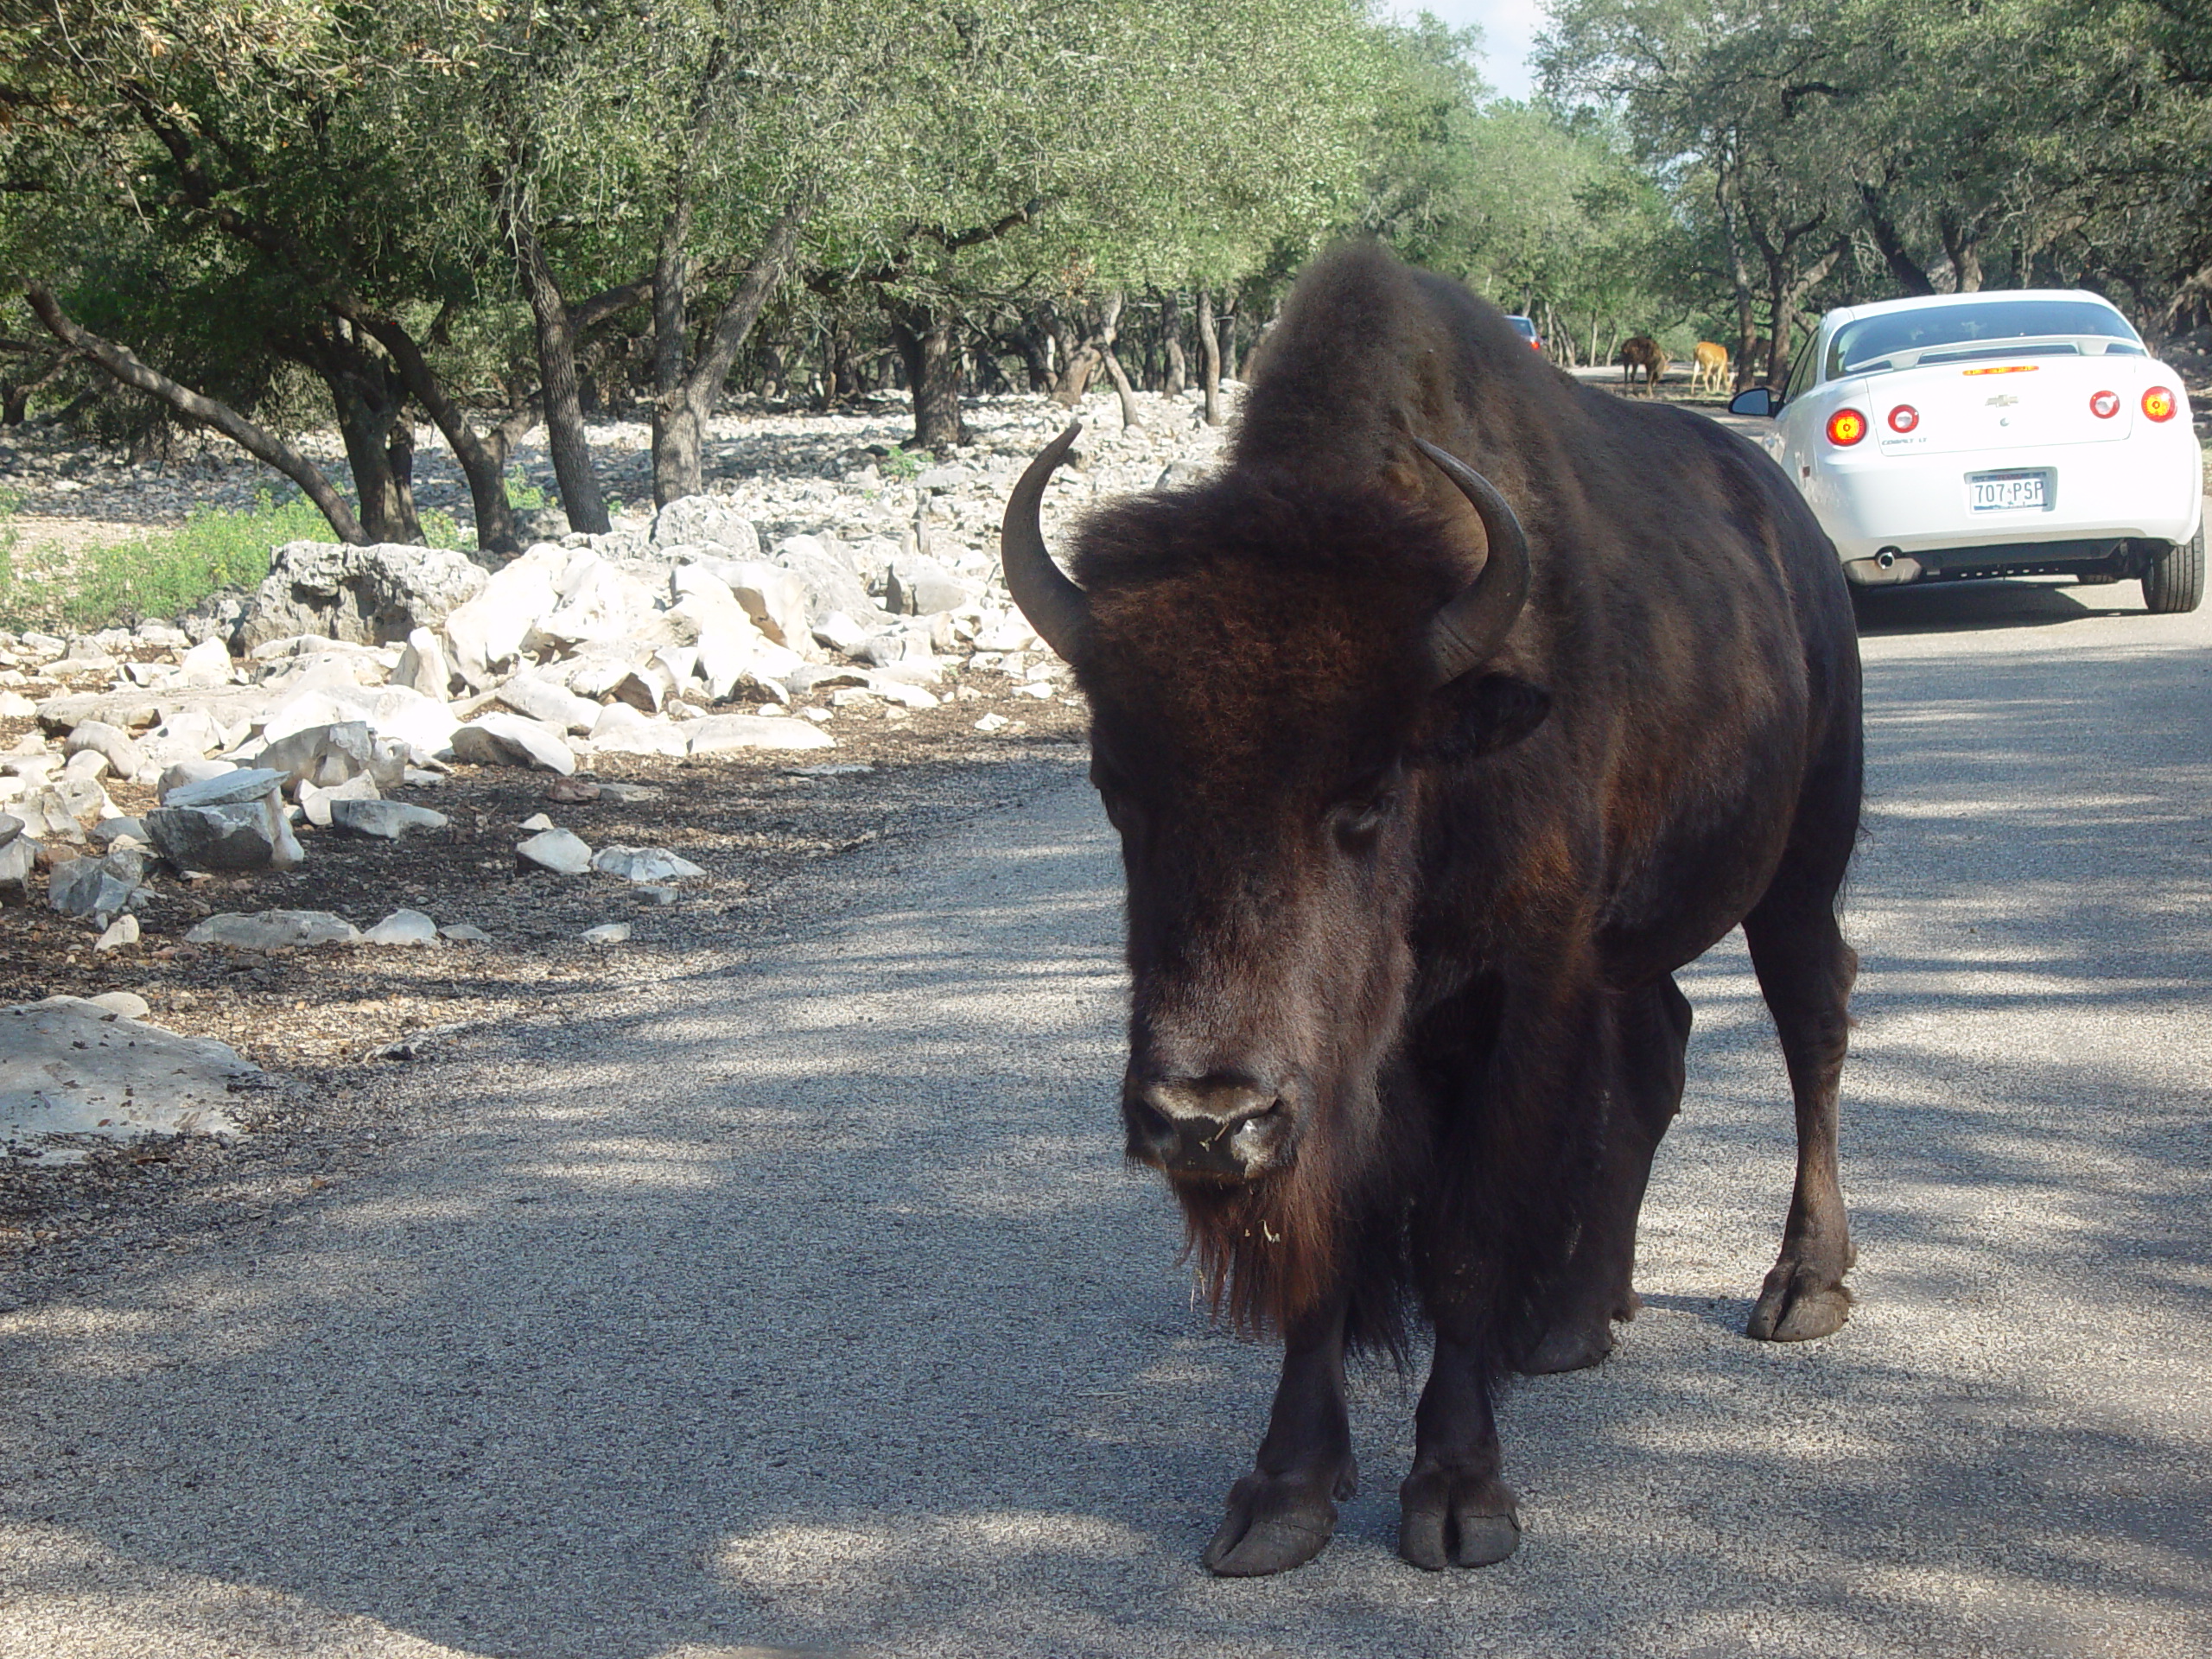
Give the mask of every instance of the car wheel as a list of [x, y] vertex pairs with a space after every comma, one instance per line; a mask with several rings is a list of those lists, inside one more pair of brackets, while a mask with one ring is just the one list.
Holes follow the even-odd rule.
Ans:
[[2149, 557], [2140, 579], [2147, 610], [2154, 613], [2183, 613], [2197, 610], [2203, 596], [2205, 576], [2205, 537], [2202, 526], [2188, 543], [2169, 543]]

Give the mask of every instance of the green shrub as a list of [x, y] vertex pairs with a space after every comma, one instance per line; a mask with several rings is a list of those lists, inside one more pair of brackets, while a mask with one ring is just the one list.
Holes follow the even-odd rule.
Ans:
[[56, 604], [42, 607], [62, 623], [88, 630], [155, 616], [174, 618], [219, 588], [253, 588], [267, 575], [273, 548], [290, 541], [332, 539], [328, 523], [312, 504], [298, 497], [279, 504], [262, 491], [251, 510], [196, 510], [181, 529], [138, 540], [94, 546], [79, 555]]
[[16, 536], [12, 518], [19, 499], [9, 492], [0, 489], [0, 620], [13, 613], [15, 578], [12, 558]]
[[475, 546], [474, 532], [462, 531], [450, 512], [442, 508], [432, 508], [422, 512], [419, 516], [425, 544], [430, 547], [451, 550], [468, 550]]
[[511, 507], [517, 512], [533, 512], [548, 506], [549, 499], [542, 488], [530, 482], [523, 470], [518, 466], [510, 469], [505, 479]]

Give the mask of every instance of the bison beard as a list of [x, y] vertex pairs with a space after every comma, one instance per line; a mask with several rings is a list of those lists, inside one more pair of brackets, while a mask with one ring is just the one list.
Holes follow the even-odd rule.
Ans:
[[1856, 835], [1861, 755], [1856, 640], [1836, 556], [1787, 481], [1759, 452], [1697, 416], [1587, 391], [1529, 354], [1497, 313], [1458, 287], [1357, 246], [1325, 257], [1302, 277], [1263, 350], [1228, 468], [1201, 486], [1116, 503], [1084, 523], [1068, 577], [1044, 546], [1038, 505], [1074, 428], [1038, 456], [1008, 502], [1002, 541], [1008, 589], [1041, 636], [1072, 664], [1091, 708], [1093, 778], [1121, 837], [1128, 880], [1131, 1046], [1122, 1102], [1129, 1154], [1167, 1177], [1217, 1313], [1284, 1340], [1283, 1376], [1253, 1471], [1236, 1483], [1205, 1563], [1225, 1575], [1294, 1567], [1324, 1547], [1356, 1476], [1343, 1383], [1347, 1351], [1406, 1352], [1405, 1313], [1417, 1306], [1436, 1338], [1402, 1505], [1401, 1553], [1430, 1568], [1502, 1560], [1520, 1538], [1491, 1404], [1502, 1376], [1595, 1363], [1637, 1304], [1631, 1283], [1636, 1222], [1652, 1156], [1681, 1100], [1690, 1012], [1671, 974], [1741, 923], [1788, 1061], [1798, 1127], [1798, 1176], [1779, 1258], [1754, 1307], [1748, 1334], [1774, 1340], [1825, 1336], [1844, 1321], [1852, 1253], [1836, 1173], [1836, 1099], [1854, 963], [1834, 912]]

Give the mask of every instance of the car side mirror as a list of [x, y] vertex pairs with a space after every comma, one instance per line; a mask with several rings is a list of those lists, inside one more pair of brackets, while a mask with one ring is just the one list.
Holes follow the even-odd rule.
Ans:
[[1754, 386], [1735, 395], [1728, 405], [1729, 412], [1735, 415], [1764, 417], [1771, 417], [1778, 412], [1783, 402], [1768, 386]]

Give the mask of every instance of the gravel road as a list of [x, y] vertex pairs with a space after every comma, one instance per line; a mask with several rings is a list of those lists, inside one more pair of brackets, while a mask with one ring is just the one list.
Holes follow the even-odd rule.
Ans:
[[1644, 1219], [1642, 1317], [1602, 1370], [1522, 1385], [1503, 1411], [1528, 1537], [1516, 1559], [1480, 1573], [1427, 1576], [1395, 1558], [1395, 1487], [1410, 1457], [1410, 1390], [1386, 1372], [1360, 1383], [1354, 1427], [1369, 1484], [1319, 1561], [1281, 1580], [1216, 1583], [1194, 1561], [1263, 1421], [1272, 1355], [1209, 1332], [1190, 1305], [1167, 1200], [1117, 1160], [1118, 866], [1088, 793], [1065, 785], [865, 874], [872, 898], [785, 943], [701, 958], [604, 1021], [491, 1033], [408, 1079], [430, 1127], [354, 1174], [0, 1318], [0, 1655], [721, 1659], [766, 1647], [888, 1655], [1138, 1656], [2170, 1656], [2212, 1653], [2212, 616], [2148, 618], [2135, 590], [2027, 585], [1886, 596], [1868, 615], [1872, 807], [1848, 926], [1866, 960], [1845, 1110], [1861, 1306], [1837, 1338], [1806, 1347], [1759, 1347], [1737, 1334], [1779, 1233], [1789, 1173], [1787, 1093], [1745, 957], [1731, 941], [1684, 976], [1698, 1018], [1685, 1116], [1664, 1148]]

